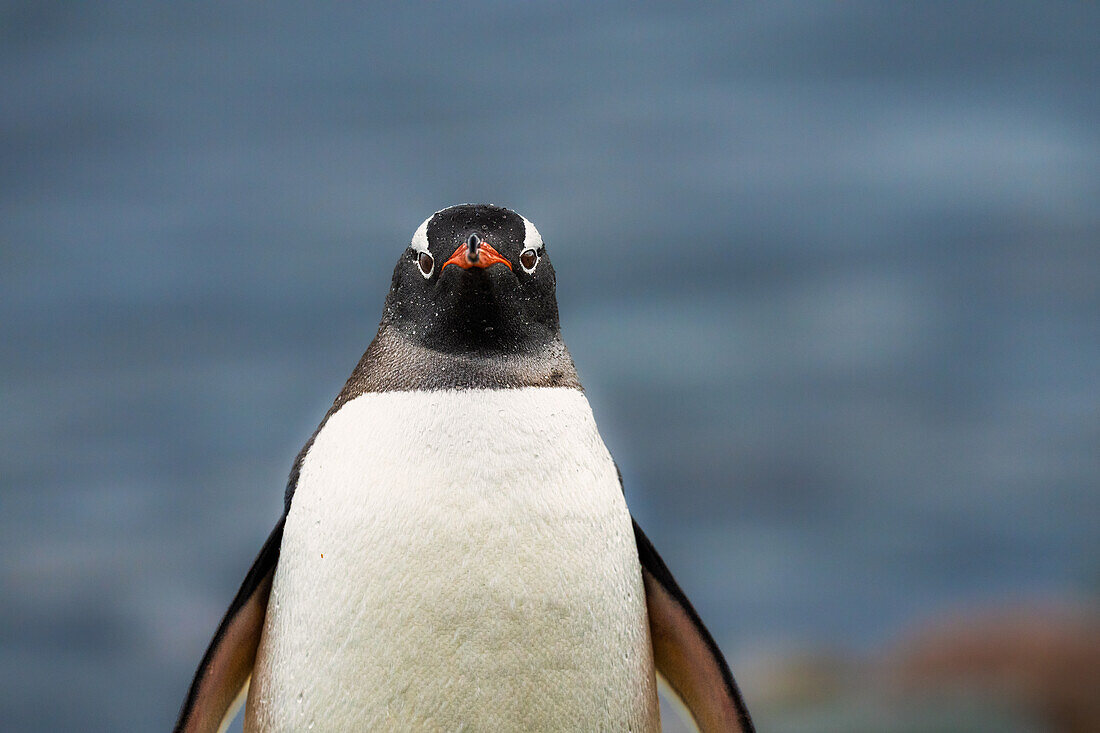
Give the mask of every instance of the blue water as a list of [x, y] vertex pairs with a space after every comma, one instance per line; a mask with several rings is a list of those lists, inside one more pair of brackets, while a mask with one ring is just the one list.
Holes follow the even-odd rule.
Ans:
[[848, 2], [697, 10], [629, 5], [412, 4], [399, 8], [192, 5], [3, 3], [0, 13], [0, 718], [10, 730], [166, 730], [213, 627], [281, 508], [282, 487], [291, 462], [374, 333], [393, 264], [422, 218], [447, 204], [479, 200], [513, 206], [539, 225], [558, 274], [563, 327], [605, 438], [624, 472], [628, 501], [733, 661], [772, 647], [875, 649], [931, 615], [962, 605], [1092, 595], [1100, 581], [1100, 121], [1100, 8], [1091, 4], [906, 7]]

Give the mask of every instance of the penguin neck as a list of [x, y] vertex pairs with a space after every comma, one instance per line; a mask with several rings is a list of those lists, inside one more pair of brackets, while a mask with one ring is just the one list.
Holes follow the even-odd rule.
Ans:
[[504, 389], [530, 387], [558, 387], [582, 389], [573, 361], [559, 333], [541, 344], [513, 352], [478, 350], [457, 352], [437, 350], [417, 343], [394, 328], [383, 324], [337, 398], [335, 408], [360, 395], [370, 392], [464, 389]]

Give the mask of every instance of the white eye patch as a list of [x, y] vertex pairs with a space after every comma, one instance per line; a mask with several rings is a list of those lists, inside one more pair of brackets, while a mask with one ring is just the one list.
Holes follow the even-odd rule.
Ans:
[[524, 222], [525, 232], [524, 249], [531, 249], [537, 252], [541, 251], [544, 245], [541, 235], [532, 223], [524, 217], [521, 216]]

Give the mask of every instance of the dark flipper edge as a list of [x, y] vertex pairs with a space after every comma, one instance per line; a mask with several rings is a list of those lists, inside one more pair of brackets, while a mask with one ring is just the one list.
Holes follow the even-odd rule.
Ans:
[[174, 729], [176, 733], [213, 733], [217, 731], [250, 677], [259, 643], [275, 568], [278, 559], [285, 520], [285, 514], [276, 525], [255, 560], [221, 622], [198, 667]]
[[754, 727], [737, 685], [721, 652], [689, 601], [640, 527], [635, 521], [633, 525], [642, 570], [656, 670], [686, 706], [703, 733], [715, 733], [719, 731], [739, 731], [743, 733], [753, 733]]

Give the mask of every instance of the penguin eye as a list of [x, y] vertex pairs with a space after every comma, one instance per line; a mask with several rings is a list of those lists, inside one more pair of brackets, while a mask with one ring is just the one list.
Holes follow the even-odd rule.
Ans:
[[431, 276], [434, 266], [434, 259], [428, 252], [420, 252], [417, 259], [418, 265], [424, 277], [427, 278]]
[[520, 262], [524, 270], [530, 273], [535, 269], [539, 259], [538, 255], [534, 249], [528, 249], [520, 254]]

